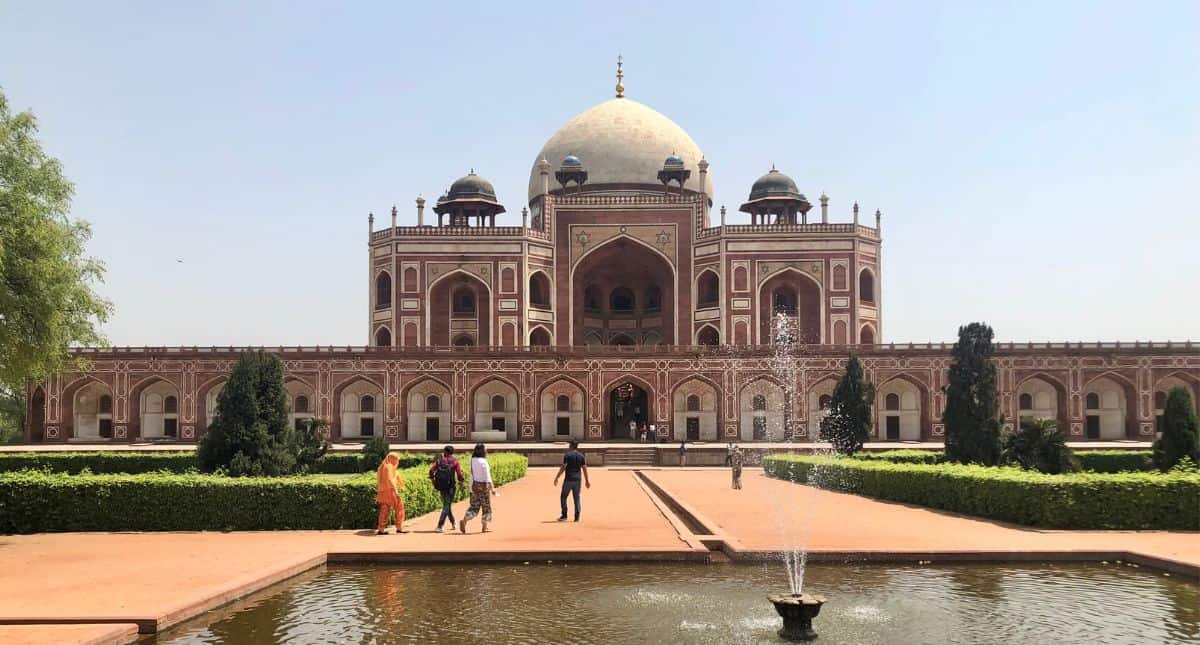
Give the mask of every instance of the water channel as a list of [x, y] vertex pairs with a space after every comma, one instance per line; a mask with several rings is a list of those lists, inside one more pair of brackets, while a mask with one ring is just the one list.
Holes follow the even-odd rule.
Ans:
[[[160, 635], [155, 642], [176, 644], [315, 643], [680, 643], [777, 643], [780, 620], [765, 596], [788, 588], [787, 572], [774, 565], [630, 564], [541, 563], [492, 565], [347, 566], [316, 570]], [[1115, 564], [1104, 565], [1052, 564], [1006, 565], [808, 565], [805, 588], [829, 598], [815, 624], [822, 643], [1122, 644], [1200, 643], [1200, 586], [1161, 572]]]

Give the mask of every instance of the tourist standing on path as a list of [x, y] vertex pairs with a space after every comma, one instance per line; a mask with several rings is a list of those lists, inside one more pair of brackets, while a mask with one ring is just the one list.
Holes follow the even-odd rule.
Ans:
[[742, 480], [741, 482], [744, 460], [744, 456], [739, 447], [734, 446], [730, 457], [730, 461], [732, 480], [732, 488], [736, 490], [742, 489]]
[[389, 453], [377, 470], [377, 503], [379, 507], [377, 522], [377, 535], [384, 535], [389, 522], [389, 516], [394, 512], [395, 516], [396, 534], [403, 533], [402, 527], [405, 516], [405, 510], [400, 491], [404, 488], [404, 484], [398, 473], [399, 457], [394, 453]]
[[451, 530], [455, 529], [455, 519], [452, 513], [452, 506], [455, 496], [457, 483], [462, 485], [465, 481], [459, 461], [454, 456], [454, 447], [446, 444], [442, 455], [431, 465], [429, 476], [434, 488], [440, 493], [442, 504], [442, 510], [435, 531], [442, 532], [444, 523], [448, 518]]
[[567, 498], [569, 493], [573, 496], [574, 508], [574, 521], [579, 523], [581, 508], [581, 477], [585, 486], [590, 489], [590, 483], [584, 455], [578, 451], [578, 441], [573, 439], [570, 443], [570, 450], [564, 454], [563, 463], [554, 480], [554, 485], [558, 485], [559, 478], [565, 474], [560, 494], [560, 501], [561, 513], [558, 521], [564, 523], [567, 519]]
[[731, 462], [733, 453], [735, 449], [735, 446], [733, 442], [729, 442], [727, 445], [727, 453], [725, 459], [725, 466], [731, 466]]
[[488, 526], [492, 519], [491, 497], [498, 494], [494, 488], [490, 472], [490, 466], [486, 458], [487, 450], [483, 443], [477, 443], [474, 449], [470, 464], [471, 476], [471, 483], [469, 508], [459, 523], [460, 531], [465, 534], [467, 530], [467, 522], [482, 513], [482, 532], [488, 532]]
[[679, 451], [679, 456], [680, 466], [686, 466], [686, 440], [681, 440]]
[[631, 419], [628, 424], [630, 435], [630, 440], [634, 440], [636, 437], [636, 433], [637, 425], [636, 421]]

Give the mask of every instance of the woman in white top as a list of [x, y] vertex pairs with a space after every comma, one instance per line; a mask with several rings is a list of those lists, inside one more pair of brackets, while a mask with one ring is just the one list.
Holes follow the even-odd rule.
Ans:
[[467, 522], [477, 516], [482, 510], [482, 532], [488, 532], [488, 526], [492, 519], [492, 513], [490, 497], [496, 494], [490, 472], [490, 466], [486, 458], [487, 450], [483, 443], [479, 443], [475, 446], [470, 464], [471, 484], [469, 508], [459, 524], [461, 532], [465, 534], [467, 529]]

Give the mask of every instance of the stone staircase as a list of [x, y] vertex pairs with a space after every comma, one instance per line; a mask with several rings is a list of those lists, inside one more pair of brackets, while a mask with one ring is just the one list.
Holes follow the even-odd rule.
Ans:
[[630, 447], [628, 448], [614, 448], [606, 449], [604, 453], [604, 462], [606, 467], [632, 467], [657, 466], [657, 450], [653, 448]]

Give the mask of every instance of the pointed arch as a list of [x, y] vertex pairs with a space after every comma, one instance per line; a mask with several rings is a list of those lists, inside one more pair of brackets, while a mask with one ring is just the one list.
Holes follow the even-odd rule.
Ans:
[[865, 323], [860, 327], [859, 334], [859, 344], [868, 345], [872, 345], [877, 343], [877, 333], [872, 323]]
[[[65, 389], [60, 397], [64, 410], [62, 416], [63, 421], [70, 423], [69, 432], [63, 433], [70, 438], [97, 440], [113, 439], [113, 389], [109, 384], [90, 374], [74, 381]], [[102, 405], [107, 398], [107, 409]]]
[[[656, 424], [655, 406], [656, 402], [655, 388], [646, 380], [634, 374], [627, 373], [610, 379], [603, 388], [604, 414], [604, 425], [608, 438], [633, 438], [632, 431], [628, 426], [631, 421], [637, 424]], [[627, 383], [633, 387], [629, 389], [632, 396], [618, 397], [616, 390]]]
[[809, 437], [814, 441], [819, 439], [820, 423], [829, 411], [828, 406], [840, 377], [833, 374], [826, 374], [815, 378], [808, 385], [806, 398], [808, 410]]
[[696, 335], [696, 345], [717, 346], [721, 344], [720, 332], [713, 324], [706, 324], [701, 326]]
[[[160, 375], [153, 375], [139, 381], [130, 391], [128, 399], [131, 410], [130, 419], [137, 419], [137, 431], [132, 435], [143, 439], [166, 438], [178, 438], [179, 434], [178, 422], [179, 414], [178, 406], [181, 388], [174, 382]], [[170, 411], [169, 398], [174, 396], [176, 403], [175, 412]]]
[[385, 325], [381, 325], [376, 330], [374, 336], [374, 345], [377, 347], [388, 347], [392, 346], [392, 336], [389, 328]]
[[[1113, 370], [1106, 370], [1088, 378], [1079, 391], [1085, 402], [1090, 394], [1095, 394], [1100, 400], [1100, 405], [1090, 411], [1085, 404], [1084, 414], [1085, 422], [1085, 439], [1097, 439], [1106, 440], [1127, 438], [1136, 436], [1138, 399], [1136, 385], [1131, 379]], [[1115, 391], [1111, 388], [1105, 387], [1109, 382], [1115, 387]]]
[[[425, 375], [402, 387], [400, 399], [404, 402], [407, 422], [407, 440], [412, 441], [449, 441], [453, 439], [453, 431], [451, 417], [454, 406], [453, 390], [447, 381], [431, 375]], [[436, 397], [436, 410], [429, 402]]]
[[473, 315], [477, 326], [474, 344], [486, 346], [495, 344], [492, 335], [492, 304], [494, 300], [494, 292], [491, 285], [468, 271], [456, 268], [432, 280], [426, 291], [425, 313], [426, 345], [451, 346], [453, 334], [451, 329], [450, 320], [453, 315], [453, 304], [451, 300], [456, 289], [451, 285], [444, 284], [448, 279], [457, 277], [466, 285], [470, 285], [476, 290]]
[[542, 309], [552, 309], [553, 291], [551, 287], [551, 282], [547, 274], [543, 271], [539, 269], [533, 271], [529, 274], [528, 289], [530, 306]]
[[26, 440], [32, 443], [40, 443], [46, 440], [45, 415], [46, 397], [44, 387], [39, 384], [30, 391], [24, 430]]
[[718, 273], [710, 267], [705, 269], [700, 272], [696, 279], [696, 298], [697, 308], [707, 308], [719, 306], [721, 297], [720, 286], [720, 277]]
[[[874, 404], [874, 414], [876, 429], [876, 435], [880, 440], [891, 441], [897, 440], [918, 441], [928, 438], [931, 434], [930, 410], [931, 404], [930, 387], [908, 373], [898, 373], [880, 381], [876, 386], [876, 396]], [[915, 390], [915, 400], [910, 402], [905, 396], [904, 387], [894, 385], [898, 382], [905, 384]], [[898, 405], [895, 409], [887, 409], [888, 394], [895, 394]]]
[[[519, 437], [519, 423], [521, 403], [520, 389], [504, 376], [494, 374], [483, 380], [471, 389], [470, 394], [474, 424], [472, 439], [478, 441], [499, 440], [516, 441]], [[503, 404], [499, 410], [496, 409], [497, 398]]]
[[551, 345], [551, 334], [544, 326], [538, 325], [530, 329], [529, 346], [543, 347], [547, 347]]
[[[590, 247], [575, 259], [569, 270], [567, 288], [569, 299], [566, 307], [558, 307], [564, 312], [558, 319], [569, 326], [566, 330], [569, 343], [573, 345], [585, 344], [585, 310], [589, 317], [605, 318], [613, 314], [608, 310], [598, 311], [585, 307], [576, 307], [576, 300], [590, 301], [588, 286], [600, 286], [600, 302], [595, 304], [610, 305], [609, 298], [613, 289], [622, 286], [630, 288], [632, 296], [638, 304], [644, 304], [647, 294], [646, 286], [657, 285], [660, 298], [660, 309], [656, 312], [635, 308], [630, 312], [621, 312], [620, 317], [648, 318], [655, 317], [661, 320], [660, 332], [665, 343], [672, 344], [685, 341], [680, 338], [680, 313], [678, 304], [680, 289], [691, 286], [680, 285], [679, 270], [675, 263], [661, 250], [646, 242], [623, 233]], [[605, 262], [610, 257], [618, 254], [628, 262]], [[631, 273], [633, 264], [641, 269], [635, 278]], [[597, 275], [606, 276], [608, 284], [600, 284], [606, 280], [597, 280]]]
[[859, 302], [870, 305], [874, 305], [877, 301], [877, 296], [876, 277], [874, 271], [871, 267], [863, 267], [859, 273], [859, 283], [858, 296]]
[[198, 415], [197, 432], [198, 436], [207, 430], [211, 425], [215, 415], [215, 398], [209, 395], [214, 392], [220, 392], [228, 381], [228, 373], [208, 379], [197, 388], [195, 401], [198, 409], [203, 413]]
[[391, 307], [392, 303], [392, 279], [390, 271], [385, 269], [377, 272], [375, 278], [375, 288], [374, 293], [375, 309], [386, 309]]
[[[1065, 382], [1056, 376], [1044, 371], [1036, 371], [1019, 377], [1013, 388], [1016, 410], [1008, 414], [1018, 421], [1023, 415], [1049, 419], [1055, 421], [1059, 430], [1066, 434], [1070, 433], [1069, 391]], [[1033, 406], [1029, 408], [1021, 408], [1021, 394], [1029, 394], [1032, 399]], [[1047, 400], [1045, 388], [1037, 387], [1038, 383], [1044, 384], [1054, 395], [1052, 400]]]
[[[333, 391], [334, 415], [338, 424], [336, 431], [338, 437], [354, 439], [385, 436], [383, 424], [386, 403], [385, 388], [376, 380], [364, 374], [356, 374], [336, 386]], [[370, 397], [370, 405], [365, 405], [366, 397]]]
[[804, 343], [819, 343], [825, 336], [825, 293], [822, 283], [810, 274], [788, 265], [760, 277], [757, 288], [758, 306], [755, 311], [759, 333], [759, 344], [771, 344], [775, 342], [771, 331], [775, 316], [775, 299], [786, 292], [793, 294], [795, 302], [788, 307], [795, 310], [787, 312], [797, 326], [797, 341]]
[[[585, 415], [588, 402], [585, 386], [577, 379], [565, 374], [559, 374], [546, 382], [536, 391], [539, 410], [540, 430], [539, 436], [545, 441], [570, 439], [581, 440], [585, 439]], [[567, 397], [568, 406], [565, 410], [560, 407], [559, 399]]]
[[737, 398], [739, 410], [740, 437], [741, 441], [761, 441], [784, 440], [789, 434], [794, 416], [793, 411], [788, 409], [786, 387], [774, 376], [762, 374], [750, 379], [740, 387]]
[[673, 387], [671, 396], [673, 407], [673, 440], [694, 440], [717, 441], [722, 437], [719, 426], [721, 402], [721, 388], [709, 378], [701, 374], [694, 374], [682, 380]]

